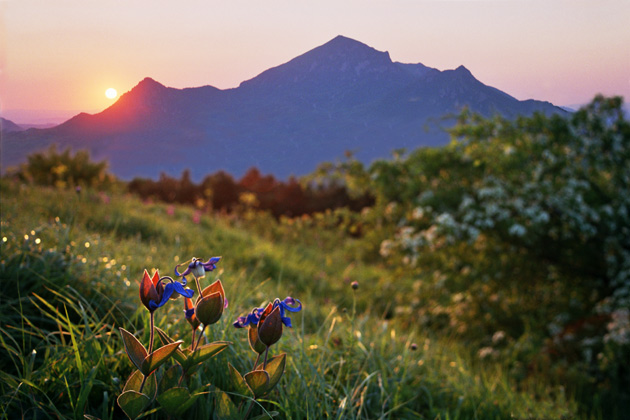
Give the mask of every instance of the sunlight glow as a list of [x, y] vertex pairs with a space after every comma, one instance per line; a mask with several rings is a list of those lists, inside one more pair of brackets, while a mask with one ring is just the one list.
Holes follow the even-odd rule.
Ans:
[[113, 88], [108, 88], [105, 92], [105, 96], [110, 99], [113, 99], [117, 97], [117, 91]]

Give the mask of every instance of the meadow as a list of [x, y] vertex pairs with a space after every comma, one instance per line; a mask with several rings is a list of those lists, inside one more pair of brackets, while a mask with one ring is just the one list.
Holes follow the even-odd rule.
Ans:
[[[216, 268], [201, 278], [202, 288], [220, 279], [229, 303], [219, 321], [205, 329], [203, 342], [228, 341], [226, 349], [203, 362], [186, 386], [194, 400], [185, 411], [170, 413], [165, 401], [154, 400], [138, 415], [142, 418], [419, 419], [480, 419], [623, 418], [629, 408], [630, 334], [627, 323], [630, 205], [630, 130], [617, 99], [600, 98], [570, 118], [537, 116], [512, 122], [463, 115], [451, 145], [442, 149], [422, 149], [365, 167], [353, 159], [323, 166], [304, 183], [340, 181], [357, 197], [372, 194], [373, 204], [357, 212], [346, 207], [293, 217], [272, 215], [244, 196], [240, 207], [230, 212], [201, 211], [193, 206], [138, 198], [117, 181], [78, 185], [78, 181], [40, 185], [27, 176], [3, 179], [0, 276], [6, 289], [0, 298], [0, 411], [3, 418], [127, 418], [116, 401], [135, 369], [126, 352], [120, 327], [132, 333], [145, 345], [149, 342], [151, 316], [138, 297], [144, 270], [172, 276], [176, 265], [221, 255]], [[281, 340], [271, 348], [270, 356], [286, 353], [285, 372], [274, 390], [260, 398], [252, 398], [230, 371], [248, 372], [256, 358], [249, 345], [247, 331], [231, 324], [253, 308], [288, 296], [301, 300], [303, 310], [291, 314], [292, 328], [284, 327]], [[192, 331], [184, 316], [184, 299], [180, 297], [155, 310], [155, 325], [188, 347]], [[177, 362], [173, 357], [152, 374], [160, 384], [159, 394]]]

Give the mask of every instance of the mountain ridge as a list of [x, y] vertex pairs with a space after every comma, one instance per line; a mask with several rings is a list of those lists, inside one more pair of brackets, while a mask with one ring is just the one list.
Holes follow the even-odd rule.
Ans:
[[[566, 112], [550, 104], [539, 101], [519, 101], [502, 91], [479, 82], [465, 66], [442, 71], [424, 65], [394, 62], [389, 55], [360, 42], [341, 35], [278, 66], [273, 67], [231, 89], [220, 89], [210, 85], [180, 89], [169, 87], [147, 76], [108, 108], [96, 114], [81, 113], [58, 126], [48, 129], [6, 133], [3, 142], [2, 168], [24, 161], [28, 154], [56, 142], [61, 148], [88, 149], [95, 159], [107, 159], [113, 172], [124, 179], [139, 176], [156, 178], [161, 171], [175, 176], [188, 168], [196, 179], [218, 170], [225, 170], [238, 177], [253, 165], [280, 178], [312, 172], [319, 163], [341, 158], [346, 150], [356, 150], [356, 157], [367, 163], [377, 158], [387, 158], [392, 150], [446, 144], [449, 136], [434, 123], [445, 115], [454, 115], [464, 106], [488, 116], [496, 112], [509, 117], [536, 112], [555, 113]], [[202, 155], [205, 159], [191, 159], [192, 155]]]

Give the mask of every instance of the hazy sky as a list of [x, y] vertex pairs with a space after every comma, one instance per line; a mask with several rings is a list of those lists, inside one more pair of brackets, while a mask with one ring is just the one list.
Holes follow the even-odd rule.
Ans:
[[451, 69], [463, 64], [482, 82], [500, 89], [521, 100], [530, 98], [550, 101], [557, 105], [571, 105], [589, 102], [595, 94], [621, 95], [630, 100], [630, 0], [280, 0], [0, 0], [0, 97], [3, 115], [18, 122], [54, 114], [15, 112], [15, 110], [61, 110], [64, 119], [77, 111], [96, 112], [108, 107], [114, 100], [105, 98], [105, 89], [112, 87], [124, 94], [147, 75], [167, 86], [179, 88], [211, 85], [221, 88], [235, 87], [270, 67], [277, 66], [341, 34], [362, 42], [381, 51], [388, 51], [394, 61], [423, 64], [440, 70]]

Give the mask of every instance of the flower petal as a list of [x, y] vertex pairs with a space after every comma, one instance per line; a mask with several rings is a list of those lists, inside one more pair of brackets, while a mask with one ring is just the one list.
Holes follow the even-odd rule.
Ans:
[[[290, 312], [297, 312], [301, 311], [302, 307], [302, 306], [301, 302], [297, 299], [290, 297], [286, 297], [281, 303], [281, 304], [284, 308], [285, 309]], [[288, 305], [292, 305], [296, 303], [296, 301], [298, 306], [293, 307]]]
[[157, 290], [154, 285], [151, 278], [145, 268], [140, 288], [140, 298], [142, 302], [150, 311], [155, 310], [150, 308], [151, 302], [156, 301], [160, 298]]

